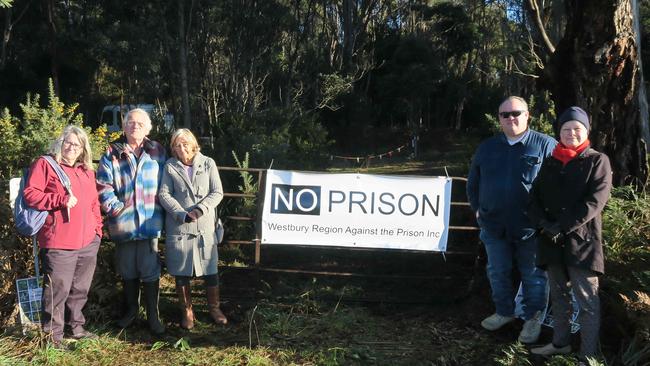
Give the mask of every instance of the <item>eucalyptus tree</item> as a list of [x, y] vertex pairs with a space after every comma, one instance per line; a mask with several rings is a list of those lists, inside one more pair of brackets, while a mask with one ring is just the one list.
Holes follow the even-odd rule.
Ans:
[[564, 1], [565, 21], [563, 34], [555, 45], [549, 37], [544, 37], [546, 31], [540, 19], [552, 16], [539, 0], [525, 0], [537, 28], [538, 40], [545, 53], [542, 57], [544, 67], [540, 72], [540, 87], [550, 90], [558, 112], [571, 105], [580, 105], [590, 113], [592, 125], [591, 141], [593, 145], [610, 155], [614, 171], [614, 181], [617, 185], [632, 183], [643, 186], [648, 179], [647, 142], [643, 136], [643, 125], [648, 123], [648, 117], [640, 112], [639, 93], [642, 77], [639, 59], [638, 39], [634, 19], [639, 15], [635, 8], [636, 0], [592, 0], [588, 1], [572, 0]]
[[11, 0], [0, 0], [0, 14], [4, 13], [3, 18], [4, 22], [2, 34], [2, 38], [0, 41], [0, 71], [4, 70], [7, 58], [7, 48], [11, 38], [12, 32], [17, 23], [21, 20], [30, 6], [31, 2], [26, 2], [15, 14], [12, 2]]

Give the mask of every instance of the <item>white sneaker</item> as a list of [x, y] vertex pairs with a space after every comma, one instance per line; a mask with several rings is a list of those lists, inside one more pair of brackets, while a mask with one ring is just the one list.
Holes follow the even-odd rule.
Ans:
[[503, 316], [499, 314], [495, 313], [484, 319], [481, 323], [481, 325], [484, 329], [492, 331], [499, 329], [505, 325], [513, 321], [516, 318], [509, 316]]
[[519, 342], [528, 344], [536, 342], [538, 340], [541, 330], [541, 320], [540, 322], [541, 313], [539, 310], [533, 317], [525, 322], [521, 331], [518, 338]]
[[555, 355], [562, 354], [567, 354], [571, 352], [571, 346], [567, 345], [562, 347], [556, 347], [551, 343], [550, 343], [542, 347], [533, 348], [529, 351], [533, 354], [541, 356], [548, 357]]

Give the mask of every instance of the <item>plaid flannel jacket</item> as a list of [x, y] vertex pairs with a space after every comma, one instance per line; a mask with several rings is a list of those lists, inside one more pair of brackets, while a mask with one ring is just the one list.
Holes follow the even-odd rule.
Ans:
[[107, 214], [109, 234], [112, 240], [118, 241], [142, 240], [160, 237], [163, 228], [164, 212], [158, 201], [157, 193], [161, 180], [163, 168], [166, 158], [166, 151], [160, 143], [145, 138], [141, 155], [138, 159], [127, 146], [125, 137], [122, 137], [109, 145], [106, 153], [101, 157], [97, 173], [97, 188], [102, 211]]

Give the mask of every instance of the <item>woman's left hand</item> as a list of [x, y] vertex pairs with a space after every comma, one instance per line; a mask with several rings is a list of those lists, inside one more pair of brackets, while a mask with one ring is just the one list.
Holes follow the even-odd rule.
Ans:
[[75, 207], [78, 201], [76, 197], [72, 195], [71, 194], [66, 204], [67, 209], [68, 208], [72, 208]]

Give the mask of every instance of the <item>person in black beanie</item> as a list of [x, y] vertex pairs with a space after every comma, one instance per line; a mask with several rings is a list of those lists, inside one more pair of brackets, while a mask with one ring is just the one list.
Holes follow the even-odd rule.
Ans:
[[572, 121], [576, 121], [580, 123], [585, 127], [587, 134], [590, 130], [590, 125], [589, 118], [586, 112], [582, 108], [575, 106], [573, 106], [566, 109], [559, 117], [554, 125], [554, 129], [558, 136], [560, 135], [560, 130], [562, 126], [565, 122]]
[[589, 358], [597, 358], [600, 321], [599, 278], [604, 272], [604, 263], [602, 243], [602, 211], [609, 197], [612, 185], [612, 171], [608, 157], [590, 147], [588, 136], [590, 125], [589, 117], [582, 108], [574, 106], [565, 110], [558, 119], [555, 128], [560, 140], [549, 159], [545, 160], [531, 190], [528, 216], [541, 233], [537, 255], [537, 266], [547, 270], [552, 304], [553, 320], [553, 342], [541, 347], [531, 349], [531, 353], [547, 357], [556, 354], [566, 354], [571, 352], [571, 330], [570, 319], [572, 312], [572, 289], [580, 309], [579, 318], [581, 343], [579, 357], [583, 363]]

